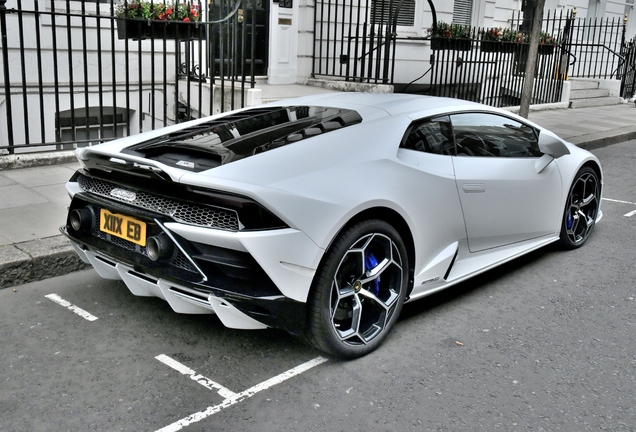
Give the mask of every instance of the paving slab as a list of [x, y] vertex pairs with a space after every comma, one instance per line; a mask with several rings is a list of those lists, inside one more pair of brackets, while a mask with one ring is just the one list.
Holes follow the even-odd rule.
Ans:
[[0, 235], [0, 246], [12, 244], [14, 243], [9, 239], [6, 237], [2, 235]]
[[0, 187], [0, 209], [8, 209], [38, 204], [47, 202], [46, 198], [42, 197], [41, 195], [22, 185], [16, 184], [7, 186]]
[[0, 187], [9, 186], [7, 185], [12, 185], [16, 184], [16, 182], [5, 176], [4, 176], [2, 171], [0, 171]]
[[66, 221], [67, 211], [64, 207], [50, 202], [44, 202], [36, 204], [0, 210], [0, 234], [15, 243], [41, 238], [56, 236], [60, 234], [59, 229]]
[[71, 200], [66, 189], [63, 184], [53, 184], [55, 185], [41, 186], [32, 188], [32, 190], [45, 198], [50, 201], [62, 207], [66, 207], [70, 204]]
[[74, 172], [74, 170], [65, 166], [45, 166], [44, 167], [17, 169], [4, 171], [3, 175], [15, 182], [30, 188], [40, 186], [56, 184], [65, 184], [70, 178]]

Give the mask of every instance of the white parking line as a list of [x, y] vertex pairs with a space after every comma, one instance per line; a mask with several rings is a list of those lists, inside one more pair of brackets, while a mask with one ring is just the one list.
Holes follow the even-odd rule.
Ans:
[[302, 373], [314, 367], [327, 361], [328, 359], [322, 357], [318, 357], [287, 371], [233, 396], [224, 400], [223, 402], [215, 406], [209, 407], [206, 410], [192, 414], [172, 424], [158, 430], [157, 432], [176, 432], [189, 425], [204, 419], [226, 408], [253, 396], [257, 393]]
[[602, 200], [607, 201], [626, 204], [636, 205], [636, 203], [620, 200], [611, 199], [607, 198], [602, 198]]
[[53, 293], [45, 296], [45, 297], [58, 304], [72, 311], [78, 315], [89, 321], [94, 321], [98, 319], [97, 317], [78, 307], [63, 299], [58, 295]]
[[[636, 203], [632, 202], [625, 201], [621, 200], [617, 200], [606, 198], [602, 198], [602, 200], [618, 203], [634, 205], [636, 205]], [[636, 210], [635, 210], [622, 215], [625, 217], [630, 217], [636, 215]]]
[[218, 394], [226, 399], [236, 396], [236, 393], [217, 383], [197, 373], [193, 370], [173, 359], [163, 354], [154, 357], [159, 361], [185, 375], [187, 375], [193, 380], [205, 387], [211, 390], [216, 390]]

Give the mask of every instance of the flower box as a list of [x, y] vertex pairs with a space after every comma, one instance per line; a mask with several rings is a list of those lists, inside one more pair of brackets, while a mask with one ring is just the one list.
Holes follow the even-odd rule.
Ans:
[[161, 22], [150, 20], [117, 18], [117, 27], [118, 39], [131, 39], [135, 40], [152, 39], [182, 40], [201, 39], [205, 39], [205, 26], [196, 23], [173, 21], [167, 21]]
[[520, 49], [520, 44], [515, 42], [493, 41], [482, 40], [480, 43], [480, 51], [487, 53], [512, 53]]
[[466, 51], [470, 51], [472, 48], [472, 39], [457, 38], [435, 37], [431, 37], [431, 50], [445, 50]]
[[553, 44], [542, 44], [538, 45], [538, 54], [541, 55], [551, 55], [554, 53], [555, 45]]
[[[527, 56], [527, 52], [529, 52], [529, 44], [527, 43], [506, 42], [500, 41], [480, 41], [480, 51], [487, 53], [519, 53]], [[555, 45], [542, 44], [538, 46], [538, 55], [551, 55], [554, 53]]]

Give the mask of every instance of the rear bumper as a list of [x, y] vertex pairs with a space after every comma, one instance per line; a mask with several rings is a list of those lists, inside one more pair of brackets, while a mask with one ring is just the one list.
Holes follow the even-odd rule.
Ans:
[[148, 258], [147, 250], [100, 232], [98, 220], [92, 229], [83, 231], [72, 229], [69, 219], [61, 230], [71, 241], [74, 248], [80, 257], [95, 268], [99, 275], [105, 278], [122, 280], [133, 294], [140, 296], [152, 296], [165, 299], [177, 313], [216, 313], [226, 327], [245, 329], [271, 327], [280, 328], [296, 334], [304, 330], [306, 317], [306, 302], [314, 273], [323, 252], [301, 232], [290, 228], [258, 231], [226, 231], [188, 225], [128, 206], [79, 193], [75, 195], [70, 207], [70, 211], [90, 206], [98, 216], [101, 209], [132, 216], [147, 223], [149, 235], [167, 234], [174, 244], [175, 254], [170, 258], [154, 261]]

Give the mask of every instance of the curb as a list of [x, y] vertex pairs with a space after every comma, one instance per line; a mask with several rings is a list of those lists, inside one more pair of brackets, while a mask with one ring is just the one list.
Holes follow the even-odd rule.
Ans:
[[572, 138], [568, 141], [579, 147], [588, 150], [592, 150], [627, 141], [636, 139], [636, 126], [631, 126], [622, 128], [609, 132], [600, 132]]
[[0, 246], [0, 288], [20, 285], [30, 282], [45, 279], [50, 277], [62, 275], [91, 267], [79, 258], [66, 237], [59, 235], [52, 237], [28, 241], [11, 245]]
[[0, 156], [0, 170], [10, 169], [25, 168], [72, 163], [77, 162], [74, 150], [67, 150], [65, 151], [60, 151], [46, 152], [4, 155]]

